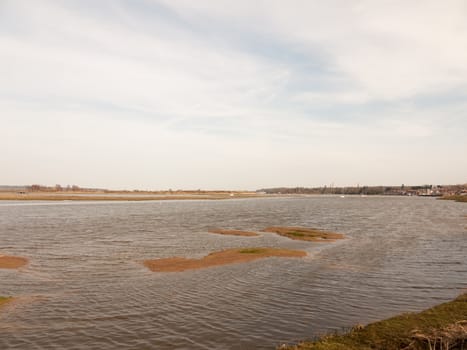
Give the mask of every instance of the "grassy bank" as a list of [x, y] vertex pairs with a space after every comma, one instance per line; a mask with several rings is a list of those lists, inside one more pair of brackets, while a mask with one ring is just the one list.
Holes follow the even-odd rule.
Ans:
[[442, 200], [453, 200], [457, 202], [467, 202], [467, 196], [465, 195], [453, 195], [451, 196], [446, 196], [439, 198]]
[[404, 350], [454, 350], [467, 349], [467, 292], [452, 301], [432, 308], [419, 313], [410, 313], [401, 315], [385, 320], [373, 323], [363, 327], [355, 327], [348, 333], [341, 335], [331, 335], [325, 336], [314, 342], [304, 342], [297, 345], [287, 346], [281, 346], [280, 349], [295, 350]]

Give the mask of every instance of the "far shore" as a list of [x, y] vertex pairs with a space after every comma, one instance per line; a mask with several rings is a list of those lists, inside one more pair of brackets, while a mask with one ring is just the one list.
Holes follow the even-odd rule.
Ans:
[[307, 255], [305, 251], [270, 248], [242, 248], [238, 249], [230, 249], [212, 253], [200, 259], [189, 259], [181, 257], [161, 258], [163, 259], [146, 260], [142, 263], [153, 272], [179, 272], [187, 270], [199, 269], [237, 263], [244, 263], [253, 261], [258, 259], [270, 257], [289, 257], [294, 258], [303, 257]]
[[16, 269], [24, 266], [28, 264], [28, 259], [21, 257], [14, 256], [0, 255], [0, 268], [5, 269]]
[[175, 200], [219, 200], [224, 199], [247, 198], [262, 197], [254, 192], [245, 192], [209, 191], [195, 192], [197, 191], [177, 192], [172, 193], [166, 192], [138, 192], [124, 191], [102, 192], [13, 192], [4, 192], [0, 191], [0, 200], [10, 200], [29, 201], [33, 200], [40, 201], [127, 201]]

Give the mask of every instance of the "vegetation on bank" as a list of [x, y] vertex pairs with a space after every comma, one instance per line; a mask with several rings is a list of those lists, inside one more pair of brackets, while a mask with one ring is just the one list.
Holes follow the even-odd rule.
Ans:
[[407, 313], [385, 320], [373, 323], [366, 326], [357, 326], [347, 333], [342, 335], [335, 334], [325, 336], [316, 341], [308, 342], [303, 342], [297, 345], [278, 347], [282, 350], [400, 350], [456, 350], [467, 349], [467, 292], [454, 300], [434, 307], [419, 313]]
[[453, 195], [451, 196], [445, 196], [440, 198], [440, 199], [445, 200], [453, 200], [457, 202], [467, 202], [467, 195]]

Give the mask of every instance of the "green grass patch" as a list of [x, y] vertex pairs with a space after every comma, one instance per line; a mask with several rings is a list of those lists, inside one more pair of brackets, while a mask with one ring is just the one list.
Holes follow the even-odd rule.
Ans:
[[246, 254], [258, 254], [263, 253], [267, 250], [264, 249], [256, 248], [249, 248], [245, 249], [241, 249], [239, 252], [239, 253]]
[[297, 345], [283, 346], [279, 349], [298, 350], [397, 350], [403, 349], [418, 350], [430, 349], [434, 350], [443, 349], [449, 350], [453, 349], [467, 349], [467, 293], [450, 302], [439, 305], [419, 313], [412, 313], [404, 314], [385, 320], [373, 323], [363, 327], [355, 327], [348, 333], [341, 335], [327, 335], [314, 342], [304, 342]]

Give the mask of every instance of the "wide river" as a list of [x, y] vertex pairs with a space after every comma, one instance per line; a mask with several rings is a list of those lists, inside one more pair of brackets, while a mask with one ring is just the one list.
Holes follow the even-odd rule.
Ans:
[[[211, 201], [86, 202], [0, 202], [0, 254], [25, 256], [30, 259], [29, 265], [18, 270], [0, 269], [0, 295], [18, 296], [18, 300], [3, 307], [0, 312], [0, 349], [274, 349], [278, 344], [292, 342], [318, 334], [384, 318], [406, 311], [417, 311], [451, 299], [467, 288], [467, 204], [429, 198], [397, 197], [318, 197], [246, 199]], [[247, 263], [174, 273], [157, 273], [147, 270], [140, 262], [145, 259], [175, 256], [198, 257], [226, 248], [264, 246], [306, 250], [307, 258], [269, 258]], [[271, 225], [316, 227], [346, 234], [347, 239], [334, 243], [317, 243], [296, 241], [270, 233], [263, 233], [258, 237], [241, 237], [210, 234], [207, 230], [214, 227], [259, 230]]]

